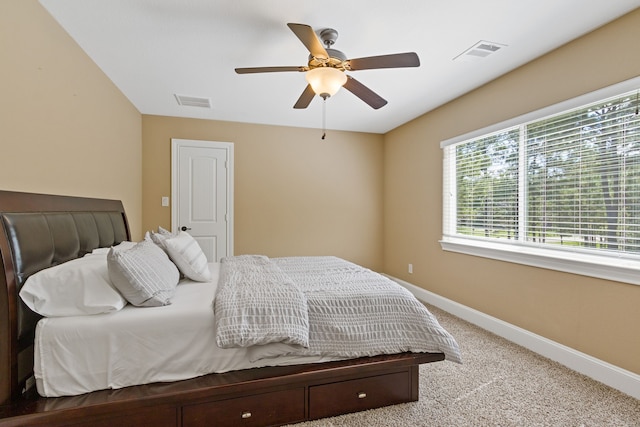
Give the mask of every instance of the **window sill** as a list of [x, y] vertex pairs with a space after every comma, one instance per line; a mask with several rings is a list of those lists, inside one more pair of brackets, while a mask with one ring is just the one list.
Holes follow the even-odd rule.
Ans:
[[537, 267], [637, 285], [640, 285], [640, 262], [627, 258], [580, 253], [558, 249], [551, 249], [493, 242], [479, 241], [469, 239], [446, 237], [439, 241], [443, 250]]

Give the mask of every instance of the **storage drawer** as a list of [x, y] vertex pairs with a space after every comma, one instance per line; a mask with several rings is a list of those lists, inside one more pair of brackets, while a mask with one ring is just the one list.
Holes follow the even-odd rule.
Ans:
[[360, 411], [389, 405], [411, 401], [411, 380], [409, 372], [395, 373], [310, 387], [309, 394], [309, 419], [314, 419], [337, 415], [343, 413]]
[[183, 407], [183, 427], [218, 426], [269, 426], [304, 421], [305, 415], [304, 387], [295, 389], [273, 392], [195, 405], [188, 405]]

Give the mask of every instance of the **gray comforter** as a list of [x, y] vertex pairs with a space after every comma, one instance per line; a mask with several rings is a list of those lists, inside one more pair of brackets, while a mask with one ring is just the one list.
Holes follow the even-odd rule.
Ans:
[[[441, 327], [433, 315], [407, 290], [386, 277], [365, 268], [336, 257], [308, 257], [268, 258], [260, 256], [241, 256], [222, 259], [218, 294], [214, 303], [216, 315], [218, 344], [222, 346], [248, 346], [251, 360], [287, 355], [318, 355], [347, 358], [406, 352], [443, 352], [448, 360], [460, 363], [461, 359], [458, 346], [454, 338]], [[305, 343], [305, 329], [308, 339]]]
[[220, 348], [243, 347], [278, 342], [308, 347], [309, 339], [308, 309], [306, 299], [299, 287], [275, 264], [264, 256], [248, 255], [221, 259], [220, 277], [214, 308], [216, 320], [216, 342]]

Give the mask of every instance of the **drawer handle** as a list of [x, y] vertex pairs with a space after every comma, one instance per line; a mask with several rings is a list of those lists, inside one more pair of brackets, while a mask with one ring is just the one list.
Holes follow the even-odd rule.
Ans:
[[243, 419], [247, 419], [251, 417], [252, 415], [252, 413], [248, 411], [241, 413], [241, 418]]
[[367, 397], [367, 394], [364, 392], [358, 392], [357, 396], [359, 400], [360, 399], [363, 399]]

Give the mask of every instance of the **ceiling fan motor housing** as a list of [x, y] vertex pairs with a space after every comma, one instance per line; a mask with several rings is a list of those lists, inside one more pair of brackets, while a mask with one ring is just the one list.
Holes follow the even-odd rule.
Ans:
[[326, 66], [339, 69], [344, 71], [346, 69], [345, 62], [347, 59], [346, 55], [342, 52], [338, 50], [334, 49], [326, 49], [327, 54], [330, 55], [328, 59], [321, 58], [317, 58], [311, 55], [309, 57], [308, 65], [311, 69], [319, 67]]

